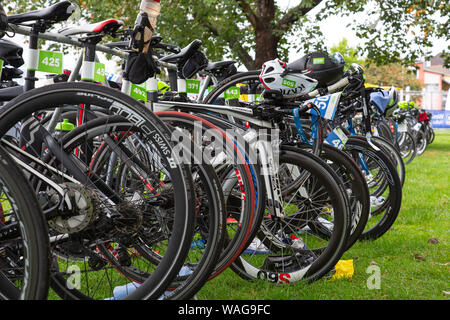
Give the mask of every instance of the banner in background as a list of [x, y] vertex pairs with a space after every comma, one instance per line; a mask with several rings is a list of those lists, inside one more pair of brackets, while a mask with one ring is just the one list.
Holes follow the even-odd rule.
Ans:
[[432, 115], [432, 124], [433, 128], [450, 128], [450, 110], [426, 110], [426, 111], [431, 113]]

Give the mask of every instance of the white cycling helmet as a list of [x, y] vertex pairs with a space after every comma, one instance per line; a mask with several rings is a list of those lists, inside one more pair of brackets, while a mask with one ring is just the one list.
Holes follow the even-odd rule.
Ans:
[[399, 101], [399, 94], [398, 90], [394, 87], [392, 86], [389, 91], [389, 95], [390, 101], [389, 99], [388, 107], [391, 108], [397, 105]]
[[276, 91], [281, 93], [283, 97], [292, 98], [304, 95], [310, 92], [316, 88], [318, 81], [300, 73], [286, 73], [286, 64], [277, 59], [266, 62], [263, 64], [260, 76], [260, 81], [264, 86], [266, 90]]

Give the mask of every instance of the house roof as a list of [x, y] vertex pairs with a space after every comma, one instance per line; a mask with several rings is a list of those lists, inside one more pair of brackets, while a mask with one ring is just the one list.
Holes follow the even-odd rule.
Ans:
[[431, 65], [433, 66], [424, 67], [424, 71], [428, 71], [430, 72], [442, 74], [448, 76], [450, 76], [450, 69], [445, 68], [443, 65]]
[[430, 62], [432, 66], [437, 65], [443, 65], [444, 63], [444, 58], [443, 58], [441, 53], [440, 53], [436, 55], [430, 59]]

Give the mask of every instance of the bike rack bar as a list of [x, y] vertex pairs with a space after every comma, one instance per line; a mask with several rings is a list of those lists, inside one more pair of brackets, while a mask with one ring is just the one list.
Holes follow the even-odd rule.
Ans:
[[[62, 36], [55, 33], [46, 32], [42, 33], [39, 33], [39, 39], [51, 41], [64, 44], [72, 45], [77, 47], [84, 48], [85, 44], [81, 42], [76, 39], [66, 36]], [[125, 51], [111, 48], [106, 46], [100, 45], [96, 45], [96, 50], [101, 52], [126, 59], [128, 57], [129, 53]], [[31, 27], [26, 27], [9, 24], [10, 28], [14, 33], [23, 35], [28, 36], [31, 34]], [[170, 69], [177, 70], [176, 65], [160, 61], [156, 56], [152, 57], [157, 61], [159, 65], [165, 68]]]

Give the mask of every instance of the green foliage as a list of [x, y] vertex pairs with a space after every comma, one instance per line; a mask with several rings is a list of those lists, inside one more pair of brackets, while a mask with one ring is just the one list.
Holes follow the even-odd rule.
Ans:
[[365, 74], [366, 76], [366, 82], [369, 83], [382, 86], [392, 86], [403, 88], [409, 86], [412, 91], [417, 91], [421, 90], [421, 85], [420, 81], [416, 79], [415, 73], [411, 72], [407, 67], [394, 63], [389, 64], [380, 66], [373, 64], [367, 66]]
[[338, 52], [342, 54], [343, 55], [346, 62], [346, 67], [350, 66], [352, 63], [356, 63], [362, 65], [366, 62], [365, 61], [362, 57], [359, 56], [357, 49], [349, 46], [348, 44], [348, 40], [344, 37], [338, 44], [330, 48], [330, 53], [332, 54]]
[[[363, 12], [367, 19], [362, 22], [355, 22], [350, 25], [352, 29], [356, 31], [356, 35], [362, 40], [357, 49], [360, 55], [364, 55], [373, 62], [379, 65], [390, 63], [400, 63], [406, 65], [410, 65], [423, 56], [430, 56], [433, 38], [440, 38], [450, 41], [449, 25], [450, 13], [450, 5], [447, 0], [364, 0], [358, 1], [336, 0], [327, 0], [326, 9], [317, 15], [316, 19], [324, 19], [332, 15], [349, 15], [356, 12]], [[446, 65], [450, 66], [450, 59], [447, 54]], [[450, 51], [450, 45], [446, 50]]]
[[348, 41], [345, 37], [336, 45], [330, 48], [330, 53], [338, 52], [342, 54], [346, 62], [346, 69], [353, 63], [360, 64], [364, 68], [367, 83], [383, 86], [392, 86], [404, 88], [409, 85], [412, 91], [421, 90], [421, 84], [419, 80], [417, 80], [415, 74], [409, 68], [397, 63], [390, 63], [382, 65], [378, 65], [374, 63], [369, 59], [360, 56], [357, 49], [348, 45]]
[[[303, 0], [296, 6], [284, 9], [280, 8], [281, 1], [267, 0], [205, 0], [201, 1], [165, 0], [162, 4], [162, 10], [156, 32], [163, 36], [165, 42], [183, 46], [195, 39], [201, 39], [207, 56], [212, 60], [231, 58], [237, 60], [248, 68], [259, 67], [258, 57], [286, 59], [293, 49], [304, 53], [324, 48], [323, 36], [317, 22], [333, 15], [345, 16], [364, 11], [367, 18], [364, 22], [354, 22], [351, 26], [357, 33], [362, 43], [356, 48], [358, 55], [367, 57], [371, 61], [379, 65], [390, 63], [410, 64], [420, 57], [429, 54], [432, 44], [432, 38], [442, 38], [450, 41], [449, 28], [450, 6], [446, 0], [364, 0], [360, 1], [346, 0], [325, 0], [325, 9], [315, 16], [307, 15], [310, 10], [319, 4], [321, 0]], [[74, 0], [83, 10], [83, 16], [89, 21], [98, 21], [113, 17], [124, 21], [127, 26], [132, 26], [138, 11], [140, 0]], [[56, 0], [5, 0], [7, 10], [17, 12], [41, 8], [58, 1]], [[450, 58], [445, 51], [446, 64], [450, 66]]]

